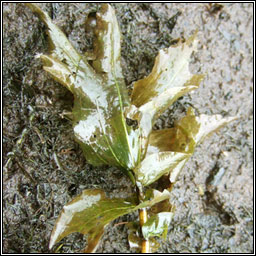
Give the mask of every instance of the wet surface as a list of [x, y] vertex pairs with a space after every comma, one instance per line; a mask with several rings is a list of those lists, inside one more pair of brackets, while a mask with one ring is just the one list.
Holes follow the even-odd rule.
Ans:
[[[177, 207], [167, 238], [167, 242], [162, 244], [158, 252], [173, 253], [198, 252], [233, 253], [249, 253], [253, 251], [253, 199], [253, 80], [253, 47], [252, 27], [253, 21], [253, 5], [236, 3], [224, 4], [222, 8], [199, 3], [195, 4], [134, 4], [113, 4], [123, 33], [122, 56], [123, 71], [127, 85], [131, 88], [131, 84], [149, 73], [153, 65], [158, 49], [168, 47], [172, 39], [183, 36], [187, 38], [198, 28], [199, 49], [194, 55], [190, 66], [193, 73], [205, 73], [206, 77], [199, 89], [179, 100], [159, 118], [155, 128], [171, 127], [175, 120], [184, 115], [189, 106], [193, 106], [199, 114], [221, 114], [225, 116], [240, 116], [239, 120], [231, 123], [198, 146], [194, 155], [187, 163], [172, 191], [172, 201]], [[3, 253], [47, 253], [50, 235], [56, 219], [64, 205], [85, 188], [103, 188], [109, 196], [128, 196], [133, 192], [133, 188], [127, 177], [119, 170], [111, 167], [93, 167], [87, 163], [74, 137], [71, 123], [68, 119], [68, 113], [72, 108], [73, 96], [64, 88], [52, 80], [50, 76], [43, 71], [41, 61], [33, 57], [39, 53], [47, 53], [47, 38], [44, 26], [23, 4], [3, 4], [3, 52], [4, 56], [3, 79]], [[76, 48], [83, 52], [92, 47], [90, 32], [85, 30], [85, 21], [88, 14], [97, 11], [99, 4], [56, 4], [41, 5], [64, 31]], [[130, 252], [127, 237], [128, 233], [125, 225], [114, 225], [118, 223], [133, 220], [137, 217], [136, 213], [118, 218], [107, 227], [98, 251], [111, 253]], [[62, 240], [53, 250], [60, 252], [79, 252], [84, 248], [85, 240], [80, 234], [74, 234]]]

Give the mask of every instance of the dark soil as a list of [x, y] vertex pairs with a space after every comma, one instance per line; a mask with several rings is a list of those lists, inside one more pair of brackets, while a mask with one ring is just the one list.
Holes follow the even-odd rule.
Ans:
[[[167, 47], [174, 38], [182, 37], [186, 38], [198, 29], [199, 47], [191, 62], [191, 70], [195, 73], [206, 73], [206, 78], [197, 91], [178, 100], [157, 122], [156, 128], [169, 127], [173, 125], [173, 120], [180, 117], [191, 104], [199, 113], [238, 116], [238, 120], [233, 122], [211, 137], [198, 147], [193, 157], [189, 160], [172, 192], [172, 201], [176, 206], [175, 216], [171, 225], [167, 241], [162, 244], [158, 252], [168, 253], [253, 253], [253, 55], [253, 3], [232, 3], [221, 6], [200, 3], [194, 4], [165, 3], [167, 4], [124, 3], [113, 4], [123, 33], [122, 55], [123, 70], [127, 84], [130, 89], [132, 82], [148, 74], [153, 66], [154, 59], [159, 49]], [[48, 244], [51, 231], [62, 207], [85, 188], [102, 188], [111, 196], [125, 196], [133, 190], [127, 177], [113, 167], [96, 168], [88, 164], [74, 138], [71, 124], [66, 113], [72, 110], [73, 97], [67, 90], [57, 83], [43, 70], [40, 60], [35, 58], [36, 53], [47, 53], [47, 38], [44, 25], [21, 3], [3, 3], [3, 163], [3, 253], [49, 253]], [[86, 4], [48, 3], [39, 5], [46, 10], [67, 35], [77, 49], [84, 52], [92, 47], [91, 34], [85, 30], [85, 21], [88, 14], [97, 11], [99, 4]], [[120, 218], [111, 223], [107, 228], [97, 252], [102, 253], [119, 253], [131, 252], [127, 240], [127, 229], [125, 225], [114, 225], [119, 222], [133, 220], [138, 216], [134, 213]], [[53, 251], [64, 252], [80, 252], [87, 240], [78, 234], [73, 234], [56, 245]]]

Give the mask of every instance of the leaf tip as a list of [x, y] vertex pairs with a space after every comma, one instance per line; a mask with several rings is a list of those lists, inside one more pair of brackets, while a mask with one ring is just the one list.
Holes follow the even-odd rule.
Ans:
[[26, 6], [30, 8], [33, 13], [35, 13], [47, 26], [46, 21], [48, 18], [49, 20], [48, 14], [42, 10], [41, 9], [37, 4], [33, 3], [25, 3]]
[[49, 249], [50, 251], [53, 247], [55, 243], [55, 242], [52, 238], [52, 236], [49, 243], [49, 247], [48, 245]]

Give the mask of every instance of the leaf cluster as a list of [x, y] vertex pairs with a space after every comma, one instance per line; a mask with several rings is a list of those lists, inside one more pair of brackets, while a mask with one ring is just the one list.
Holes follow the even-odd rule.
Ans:
[[[64, 237], [74, 232], [79, 232], [88, 236], [88, 245], [86, 252], [94, 252], [107, 224], [118, 217], [140, 209], [148, 209], [147, 219], [140, 225], [132, 225], [129, 240], [131, 247], [140, 247], [140, 239], [149, 241], [152, 251], [156, 250], [158, 246], [153, 237], [166, 238], [168, 228], [173, 215], [173, 207], [170, 202], [170, 196], [169, 185], [175, 183], [181, 170], [194, 151], [197, 144], [203, 141], [205, 137], [235, 118], [223, 118], [219, 115], [208, 116], [204, 115], [196, 116], [193, 109], [189, 108], [185, 117], [176, 122], [173, 128], [160, 130], [153, 130], [153, 126], [160, 115], [181, 96], [197, 88], [205, 76], [198, 74], [191, 74], [189, 70], [189, 60], [192, 53], [197, 47], [196, 33], [186, 41], [178, 40], [168, 48], [160, 50], [157, 56], [151, 73], [146, 77], [134, 83], [131, 96], [129, 96], [122, 73], [121, 62], [121, 34], [113, 8], [108, 4], [102, 4], [101, 9], [86, 24], [94, 30], [94, 51], [81, 54], [73, 47], [65, 35], [53, 22], [47, 14], [34, 4], [28, 4], [32, 11], [37, 14], [47, 27], [50, 40], [50, 55], [39, 55], [43, 62], [45, 71], [49, 72], [55, 79], [74, 94], [74, 103], [72, 116], [74, 133], [77, 141], [81, 146], [87, 161], [93, 165], [97, 166], [106, 164], [118, 167], [126, 173], [137, 187], [139, 196], [125, 199], [119, 198], [107, 198], [102, 190], [86, 190], [63, 208], [51, 235], [50, 248]], [[153, 190], [148, 187], [152, 183], [163, 177], [168, 180], [169, 184], [163, 191]], [[142, 232], [142, 238], [139, 237]]]

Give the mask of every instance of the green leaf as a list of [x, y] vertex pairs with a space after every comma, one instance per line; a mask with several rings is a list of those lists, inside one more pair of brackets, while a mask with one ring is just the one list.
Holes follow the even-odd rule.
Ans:
[[142, 147], [143, 157], [146, 152], [148, 141], [148, 137], [152, 130], [153, 125], [158, 117], [175, 101], [180, 97], [186, 93], [197, 88], [204, 77], [203, 75], [192, 75], [189, 70], [189, 64], [190, 56], [196, 49], [197, 42], [195, 39], [196, 34], [183, 43], [179, 40], [177, 44], [173, 45], [166, 49], [160, 50], [155, 62], [152, 72], [145, 78], [134, 83], [134, 89], [132, 95], [132, 102], [133, 106], [126, 110], [127, 115], [129, 118], [138, 120], [142, 135]]
[[145, 201], [141, 203], [137, 206], [136, 205], [136, 210], [147, 207], [151, 207], [156, 204], [160, 202], [165, 200], [170, 199], [170, 192], [167, 190], [163, 190], [163, 192], [161, 192], [155, 189], [151, 189], [146, 192]]
[[91, 190], [87, 189], [89, 190], [84, 190], [82, 194], [78, 196], [65, 206], [56, 222], [55, 226], [52, 232], [50, 243], [49, 247], [52, 248], [52, 246], [63, 238], [70, 234], [74, 232], [79, 232], [85, 235], [88, 234], [91, 241], [100, 234], [101, 235], [104, 228], [108, 223], [116, 218], [129, 212], [137, 205], [128, 200], [122, 199], [112, 199], [106, 198], [105, 193], [101, 190]]
[[171, 169], [173, 169], [183, 160], [190, 156], [190, 154], [175, 152], [158, 152], [160, 153], [147, 154], [144, 160], [136, 167], [134, 171], [136, 179], [137, 180], [142, 183], [143, 186], [146, 186], [152, 183], [158, 179], [163, 175], [169, 173]]
[[148, 211], [149, 216], [151, 216], [157, 214], [161, 212], [174, 212], [175, 210], [175, 206], [171, 204], [169, 199], [165, 199], [167, 200], [164, 200], [158, 203], [151, 207]]
[[141, 208], [150, 207], [162, 201], [170, 198], [170, 193], [166, 190], [162, 192], [154, 190], [152, 193], [152, 198], [143, 202], [138, 205], [136, 204], [136, 200], [133, 198], [121, 199], [123, 198], [107, 198], [102, 190], [96, 190], [88, 189], [78, 196], [65, 206], [64, 207], [56, 222], [53, 230], [51, 236], [49, 247], [52, 248], [54, 244], [55, 244], [65, 237], [72, 233], [77, 232], [81, 233], [85, 235], [89, 235], [88, 240], [88, 246], [85, 252], [94, 252], [103, 233], [105, 226], [118, 217], [137, 210]]
[[[161, 130], [153, 131], [150, 135], [148, 148], [146, 157], [135, 170], [136, 178], [145, 186], [156, 180], [164, 174], [170, 173], [170, 180], [172, 183], [176, 182], [178, 175], [190, 157], [194, 152], [196, 145], [203, 141], [208, 136], [230, 122], [238, 118], [235, 117], [230, 117], [224, 118], [220, 115], [215, 115], [211, 116], [205, 115], [196, 116], [193, 109], [189, 108], [187, 112], [187, 115], [177, 122], [173, 128]], [[167, 157], [161, 158], [162, 155]]]
[[211, 135], [212, 133], [217, 131], [222, 127], [231, 122], [237, 119], [237, 117], [226, 117], [224, 118], [220, 115], [216, 115], [208, 116], [210, 115], [201, 114], [200, 116], [196, 116], [192, 107], [187, 110], [187, 115], [179, 121], [177, 122], [175, 126], [178, 129], [182, 130], [184, 134], [195, 141], [195, 145], [202, 142], [206, 137]]
[[[106, 164], [118, 167], [126, 172], [142, 193], [143, 187], [152, 183], [164, 175], [169, 175], [171, 183], [176, 181], [179, 173], [194, 151], [196, 145], [207, 136], [235, 118], [223, 118], [219, 115], [210, 116], [204, 115], [196, 117], [192, 109], [189, 109], [187, 115], [175, 124], [174, 128], [157, 131], [151, 131], [156, 120], [173, 102], [186, 93], [197, 88], [204, 75], [194, 75], [189, 72], [189, 60], [192, 53], [196, 48], [195, 34], [184, 42], [180, 41], [166, 49], [160, 50], [151, 73], [146, 77], [134, 83], [134, 90], [129, 98], [122, 73], [120, 56], [121, 48], [121, 34], [114, 11], [109, 4], [102, 4], [100, 10], [96, 16], [95, 37], [93, 58], [90, 58], [91, 53], [81, 54], [74, 48], [65, 35], [54, 23], [47, 14], [35, 4], [27, 3], [31, 10], [37, 14], [47, 27], [50, 40], [50, 55], [39, 55], [43, 62], [46, 71], [73, 93], [74, 97], [73, 118], [74, 133], [84, 152], [88, 162], [94, 165]], [[154, 190], [150, 190], [150, 197], [137, 205], [135, 199], [107, 198], [102, 190], [86, 190], [65, 206], [56, 223], [51, 236], [50, 248], [64, 237], [74, 232], [79, 232], [88, 236], [88, 246], [85, 252], [94, 252], [104, 232], [105, 226], [115, 218], [139, 209], [155, 206], [156, 215], [151, 216], [142, 229], [144, 237], [152, 242], [154, 248], [160, 246], [150, 237], [155, 236], [166, 236], [168, 226], [171, 220], [172, 212], [167, 212], [172, 208], [169, 202], [170, 195], [168, 190], [161, 192]], [[127, 119], [137, 120], [139, 127], [133, 127], [126, 124]]]
[[59, 82], [66, 86], [74, 95], [74, 106], [73, 111], [74, 133], [84, 152], [88, 162], [94, 165], [99, 165], [106, 164], [118, 167], [129, 172], [137, 163], [139, 158], [140, 150], [139, 130], [134, 130], [126, 124], [126, 119], [124, 115], [124, 108], [131, 105], [122, 74], [120, 62], [120, 40], [121, 36], [114, 11], [111, 6], [107, 4], [103, 4], [97, 15], [95, 54], [96, 58], [92, 66], [87, 61], [85, 56], [80, 54], [71, 44], [63, 33], [53, 22], [48, 15], [44, 12], [35, 4], [28, 4], [30, 8], [34, 11], [47, 26], [49, 35], [51, 39], [51, 55], [40, 55], [44, 63], [44, 69], [48, 72]]
[[163, 238], [165, 240], [167, 236], [168, 228], [171, 222], [173, 215], [173, 213], [171, 212], [163, 212], [159, 213], [150, 217], [147, 221], [142, 227], [143, 238], [148, 239], [151, 237], [155, 237], [155, 236]]
[[104, 228], [100, 229], [99, 230], [98, 228], [91, 231], [91, 235], [90, 233], [88, 237], [87, 244], [88, 244], [84, 251], [84, 253], [94, 253], [97, 249], [100, 242], [102, 235], [103, 237], [104, 232]]

